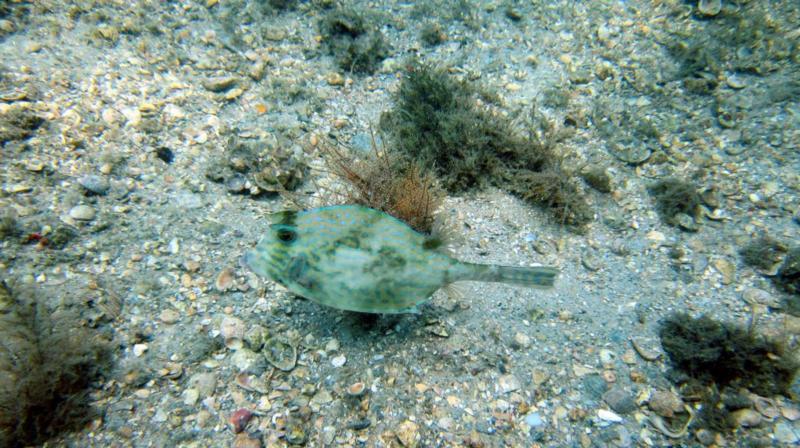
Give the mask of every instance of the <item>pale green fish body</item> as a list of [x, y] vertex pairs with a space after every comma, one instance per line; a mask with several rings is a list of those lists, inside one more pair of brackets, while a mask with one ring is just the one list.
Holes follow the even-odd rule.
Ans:
[[436, 290], [453, 282], [466, 280], [500, 282], [540, 288], [552, 287], [558, 271], [551, 267], [515, 267], [474, 264], [459, 261], [437, 250], [442, 243], [437, 239], [417, 232], [401, 221], [383, 212], [358, 205], [340, 205], [297, 212], [289, 211], [273, 214], [269, 232], [253, 249], [245, 254], [243, 261], [255, 273], [273, 280], [295, 293], [320, 304], [340, 309], [368, 313], [398, 313], [414, 311], [416, 306], [430, 297]]

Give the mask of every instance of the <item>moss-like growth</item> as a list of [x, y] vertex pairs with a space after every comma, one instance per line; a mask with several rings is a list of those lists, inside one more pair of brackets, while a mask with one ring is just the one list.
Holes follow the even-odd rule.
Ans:
[[592, 218], [585, 199], [571, 176], [563, 169], [551, 146], [547, 142], [528, 136], [522, 136], [514, 130], [510, 121], [487, 106], [480, 106], [479, 101], [490, 95], [451, 77], [443, 70], [424, 65], [414, 64], [406, 74], [395, 97], [395, 108], [384, 115], [381, 125], [393, 138], [394, 148], [407, 160], [433, 169], [447, 191], [458, 193], [494, 185], [512, 192], [524, 199], [551, 208], [556, 216], [567, 224], [583, 225]]
[[4, 283], [0, 283], [0, 392], [0, 446], [9, 447], [37, 445], [62, 432], [80, 429], [94, 415], [88, 391], [107, 369], [110, 363], [108, 345], [80, 323], [74, 310], [50, 309], [35, 295], [10, 290]]
[[744, 262], [750, 266], [764, 270], [769, 270], [779, 263], [788, 250], [788, 247], [783, 243], [769, 236], [763, 236], [751, 242], [740, 249], [740, 254]]
[[428, 47], [432, 47], [440, 44], [444, 42], [446, 38], [446, 36], [439, 25], [439, 24], [432, 22], [428, 22], [422, 26], [419, 37], [421, 42]]
[[[800, 294], [800, 247], [796, 247], [788, 251], [775, 279], [775, 281], [781, 288], [790, 293], [795, 294]], [[795, 299], [795, 306], [800, 306]]]
[[659, 333], [662, 345], [675, 368], [705, 384], [715, 384], [721, 389], [727, 387], [744, 387], [756, 393], [766, 396], [786, 393], [798, 368], [798, 364], [782, 345], [772, 340], [751, 333], [735, 325], [722, 323], [705, 316], [695, 318], [683, 313], [677, 313], [662, 321]]
[[389, 53], [389, 48], [386, 43], [383, 35], [371, 18], [351, 8], [344, 8], [340, 7], [332, 10], [325, 15], [319, 23], [319, 30], [322, 37], [322, 42], [343, 70], [359, 73], [373, 73]]
[[16, 215], [13, 210], [9, 208], [10, 209], [0, 210], [0, 239], [4, 239], [18, 235], [19, 231], [18, 223], [16, 217]]
[[351, 204], [358, 204], [384, 211], [406, 223], [419, 232], [431, 233], [433, 229], [434, 213], [441, 204], [444, 196], [432, 175], [415, 165], [387, 154], [386, 150], [378, 150], [373, 139], [372, 153], [366, 159], [358, 160], [331, 146], [325, 147], [326, 160], [331, 172], [342, 180], [348, 187], [341, 202]]
[[44, 123], [44, 119], [38, 115], [28, 107], [20, 106], [12, 106], [0, 116], [0, 145], [10, 141], [21, 140], [27, 139], [37, 129]]
[[674, 178], [668, 178], [660, 181], [649, 187], [649, 191], [656, 203], [657, 209], [662, 219], [668, 224], [675, 226], [681, 225], [681, 218], [687, 216], [695, 220], [699, 217], [702, 203], [702, 198], [698, 191], [698, 189], [693, 183]]

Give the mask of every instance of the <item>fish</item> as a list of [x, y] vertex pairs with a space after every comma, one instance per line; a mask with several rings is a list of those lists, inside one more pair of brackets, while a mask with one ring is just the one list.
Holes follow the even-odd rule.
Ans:
[[443, 252], [443, 239], [418, 232], [405, 223], [382, 211], [358, 205], [336, 205], [301, 211], [282, 211], [271, 215], [269, 229], [253, 249], [246, 252], [240, 261], [256, 274], [276, 282], [296, 294], [324, 306], [355, 312], [381, 314], [413, 313], [439, 289], [460, 281], [498, 282], [534, 288], [552, 288], [559, 269], [545, 266], [524, 267], [478, 264], [458, 260]]

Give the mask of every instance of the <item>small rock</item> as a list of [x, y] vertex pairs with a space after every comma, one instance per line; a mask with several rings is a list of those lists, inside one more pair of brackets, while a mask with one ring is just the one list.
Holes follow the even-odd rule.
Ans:
[[331, 362], [332, 366], [338, 368], [343, 366], [346, 362], [346, 357], [343, 355], [339, 355], [331, 359]]
[[615, 413], [611, 411], [603, 409], [599, 409], [597, 413], [599, 419], [605, 421], [614, 423], [618, 423], [623, 421], [622, 417]]
[[632, 394], [629, 393], [620, 387], [614, 387], [603, 394], [603, 399], [609, 406], [612, 410], [620, 414], [627, 414], [637, 409], [637, 405], [635, 399]]
[[190, 387], [195, 388], [201, 397], [207, 397], [213, 395], [214, 391], [215, 391], [217, 378], [216, 374], [209, 372], [205, 372], [199, 373], [191, 377], [188, 383]]
[[729, 261], [725, 259], [718, 259], [714, 261], [714, 266], [716, 270], [720, 272], [722, 276], [722, 284], [727, 285], [732, 284], [735, 280], [735, 266]]
[[721, 11], [722, 7], [722, 0], [699, 0], [697, 5], [698, 10], [702, 15], [709, 16], [714, 16], [718, 15]]
[[233, 270], [229, 268], [224, 268], [218, 275], [215, 281], [215, 286], [217, 290], [223, 292], [229, 290], [233, 286], [234, 280], [234, 274]]
[[99, 195], [104, 195], [110, 190], [110, 185], [107, 179], [103, 176], [90, 174], [82, 177], [77, 182], [89, 193]]
[[217, 77], [219, 78], [214, 78], [203, 81], [202, 84], [205, 89], [217, 93], [222, 92], [227, 90], [234, 86], [238, 82], [237, 78], [233, 77]]
[[182, 394], [183, 398], [183, 403], [189, 406], [194, 406], [197, 402], [199, 398], [199, 393], [197, 389], [193, 388], [185, 389]]
[[519, 380], [513, 375], [509, 374], [510, 375], [504, 375], [499, 378], [498, 383], [501, 393], [507, 393], [512, 392], [520, 389], [521, 385]]
[[160, 313], [159, 317], [160, 321], [166, 324], [174, 324], [179, 320], [180, 316], [179, 312], [173, 309], [165, 309]]
[[287, 426], [285, 434], [285, 438], [288, 443], [292, 445], [302, 445], [306, 443], [307, 439], [306, 433], [301, 425], [296, 423], [292, 423]]
[[231, 424], [234, 433], [239, 433], [243, 431], [253, 416], [252, 412], [244, 408], [236, 410], [229, 419], [229, 423]]
[[235, 366], [238, 371], [258, 376], [264, 373], [267, 368], [267, 363], [266, 358], [247, 348], [241, 347], [231, 356], [230, 361], [233, 366]]
[[716, 438], [713, 432], [706, 429], [699, 429], [695, 435], [697, 439], [701, 444], [705, 446], [709, 446], [714, 443]]
[[795, 421], [800, 419], [800, 411], [798, 408], [789, 406], [781, 406], [780, 410], [783, 417], [791, 421]]
[[339, 350], [340, 346], [340, 342], [336, 339], [332, 339], [326, 343], [325, 347], [325, 351], [328, 353], [334, 352]]
[[525, 423], [532, 428], [536, 428], [544, 425], [544, 421], [539, 413], [535, 412], [526, 415], [524, 419]]
[[762, 289], [747, 287], [742, 293], [742, 299], [750, 305], [762, 305], [777, 308], [780, 306], [780, 301], [777, 297]]
[[95, 216], [95, 211], [91, 206], [81, 204], [74, 207], [69, 211], [69, 215], [72, 219], [80, 221], [88, 221], [92, 220]]
[[222, 320], [220, 326], [220, 334], [225, 341], [226, 345], [230, 345], [229, 342], [238, 341], [243, 341], [245, 330], [245, 325], [243, 321], [235, 317], [225, 316]]
[[411, 421], [407, 420], [400, 424], [396, 432], [396, 435], [400, 443], [405, 447], [417, 447], [420, 437], [418, 431], [418, 425]]
[[791, 424], [787, 422], [782, 421], [775, 424], [774, 435], [775, 439], [779, 442], [787, 446], [800, 442], [800, 431], [794, 428]]
[[133, 347], [133, 352], [136, 357], [139, 357], [143, 355], [148, 349], [148, 345], [146, 344], [135, 344]]
[[648, 407], [654, 412], [662, 417], [671, 418], [676, 413], [683, 411], [684, 407], [682, 400], [676, 395], [670, 391], [654, 391], [651, 395], [648, 401]]
[[321, 407], [328, 404], [334, 400], [330, 393], [325, 389], [321, 389], [309, 400], [309, 405], [314, 412], [318, 412]]
[[528, 349], [531, 345], [531, 341], [529, 336], [521, 332], [517, 332], [514, 336], [513, 347], [515, 348]]
[[737, 410], [732, 413], [732, 417], [737, 424], [737, 426], [747, 428], [754, 427], [760, 425], [762, 421], [762, 417], [759, 413], [752, 409], [747, 408]]
[[262, 443], [259, 437], [252, 437], [246, 433], [241, 433], [236, 436], [232, 445], [232, 448], [262, 448]]

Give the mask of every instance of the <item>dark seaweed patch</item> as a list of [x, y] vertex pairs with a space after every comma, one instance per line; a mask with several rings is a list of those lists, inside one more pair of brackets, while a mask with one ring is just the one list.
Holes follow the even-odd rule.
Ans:
[[4, 284], [0, 283], [0, 390], [0, 446], [15, 447], [40, 444], [60, 433], [78, 430], [98, 413], [92, 406], [89, 390], [110, 368], [109, 345], [81, 323], [77, 312], [70, 309], [50, 309], [42, 302], [42, 298], [31, 291], [13, 291]]
[[735, 325], [722, 323], [705, 316], [693, 318], [686, 314], [677, 313], [662, 321], [659, 333], [662, 345], [675, 368], [704, 384], [714, 384], [721, 388], [730, 387], [734, 388], [745, 387], [761, 395], [768, 396], [786, 393], [798, 368], [798, 364], [780, 343], [749, 332]]

